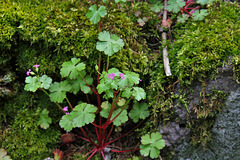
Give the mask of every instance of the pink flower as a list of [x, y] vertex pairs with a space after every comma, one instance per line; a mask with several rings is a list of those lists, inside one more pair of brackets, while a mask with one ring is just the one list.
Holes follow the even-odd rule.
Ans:
[[139, 79], [140, 82], [143, 80]]
[[38, 64], [32, 66], [35, 67], [36, 67], [36, 69], [41, 65], [36, 65]]
[[67, 115], [70, 113], [68, 112], [64, 113]]
[[192, 10], [191, 13], [194, 13], [195, 11], [196, 10]]
[[114, 80], [115, 75], [116, 76], [113, 72], [112, 74], [108, 74], [108, 78]]
[[118, 75], [122, 78], [120, 79], [125, 79], [125, 78], [123, 73], [121, 73]]
[[48, 157], [47, 160], [50, 160], [52, 158]]
[[64, 110], [65, 112], [68, 110], [68, 106], [67, 106], [63, 108], [63, 112]]
[[31, 72], [31, 69], [29, 69], [26, 73], [28, 77]]

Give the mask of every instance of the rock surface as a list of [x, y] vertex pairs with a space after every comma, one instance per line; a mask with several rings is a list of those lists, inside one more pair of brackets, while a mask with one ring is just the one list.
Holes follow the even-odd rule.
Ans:
[[[221, 113], [217, 114], [214, 126], [212, 129], [212, 141], [207, 145], [207, 149], [205, 150], [201, 147], [195, 147], [191, 145], [190, 140], [190, 133], [188, 128], [186, 127], [189, 115], [188, 110], [181, 104], [174, 104], [175, 112], [175, 119], [171, 121], [167, 121], [165, 125], [159, 124], [159, 131], [162, 135], [166, 142], [166, 146], [171, 150], [175, 150], [175, 155], [172, 160], [225, 160], [240, 160], [240, 86], [233, 78], [233, 72], [231, 66], [226, 65], [218, 70], [218, 74], [215, 80], [208, 79], [205, 83], [207, 88], [205, 90], [206, 94], [210, 94], [214, 86], [216, 90], [219, 90], [229, 94], [225, 103], [225, 109], [223, 109]], [[193, 112], [193, 108], [200, 103], [202, 89], [203, 89], [202, 83], [198, 82], [193, 82], [192, 87], [191, 86], [192, 91], [187, 96], [188, 108], [191, 113], [191, 117], [194, 117]]]
[[179, 153], [175, 155], [174, 160], [240, 160], [240, 87], [235, 91], [231, 92], [227, 99], [225, 103], [226, 107], [222, 112], [217, 115], [216, 121], [212, 130], [212, 141], [207, 146], [207, 150], [205, 150], [201, 147], [195, 147], [188, 143], [184, 143], [178, 147]]

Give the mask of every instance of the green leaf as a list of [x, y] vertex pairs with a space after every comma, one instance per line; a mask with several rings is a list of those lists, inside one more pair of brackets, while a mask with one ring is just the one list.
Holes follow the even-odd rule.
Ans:
[[202, 5], [209, 4], [215, 0], [197, 0], [197, 4], [198, 3]]
[[168, 4], [166, 8], [167, 10], [174, 13], [178, 13], [180, 11], [180, 7], [181, 9], [184, 5], [185, 7], [185, 2], [182, 0], [172, 0], [168, 1]]
[[106, 109], [108, 109], [110, 105], [108, 101], [104, 101], [103, 103], [102, 101], [101, 108]]
[[10, 158], [11, 157], [7, 155], [7, 151], [6, 151], [2, 148], [0, 148], [0, 160], [13, 160]]
[[179, 15], [177, 18], [177, 21], [181, 23], [187, 22], [185, 21], [188, 19], [188, 15], [186, 14], [181, 14], [183, 15]]
[[107, 15], [106, 7], [104, 6], [100, 6], [97, 11], [97, 5], [95, 4], [89, 8], [90, 11], [88, 12], [86, 16], [88, 16], [86, 17], [91, 19], [89, 20], [95, 24], [99, 22], [101, 17], [103, 17]]
[[146, 94], [143, 88], [139, 87], [133, 87], [133, 91], [132, 94], [138, 102], [140, 100], [142, 99], [145, 99], [146, 98]]
[[117, 83], [116, 76], [114, 80], [108, 78], [108, 74], [110, 74], [115, 73], [117, 77], [118, 76], [120, 72], [119, 71], [119, 70], [115, 68], [112, 68], [108, 70], [108, 73], [104, 71], [102, 74], [104, 76], [101, 76], [100, 84], [97, 87], [98, 91], [100, 94], [104, 92], [105, 92], [104, 98], [107, 99], [111, 97], [113, 97], [113, 89], [117, 89], [118, 85], [118, 81]]
[[68, 132], [70, 132], [73, 128], [74, 127], [72, 123], [72, 116], [71, 118], [70, 114], [66, 114], [68, 115], [64, 115], [60, 121], [59, 124], [63, 129], [64, 127], [64, 131], [65, 130]]
[[99, 94], [100, 94], [110, 89], [110, 85], [109, 84], [101, 83], [97, 86], [97, 87]]
[[77, 78], [78, 74], [79, 76], [79, 71], [81, 71], [85, 69], [85, 64], [83, 63], [79, 63], [80, 59], [74, 58], [72, 58], [71, 61], [64, 62], [62, 65], [62, 67], [60, 71], [61, 76], [64, 77], [68, 77], [68, 75], [70, 79], [74, 79]]
[[105, 54], [109, 56], [111, 56], [115, 53], [119, 51], [124, 45], [124, 44], [123, 40], [118, 37], [118, 36], [114, 34], [110, 34], [109, 32], [105, 31], [99, 33], [98, 38], [101, 41], [98, 41], [96, 46], [97, 50], [102, 51], [104, 51]]
[[24, 90], [29, 91], [35, 92], [38, 88], [41, 88], [41, 82], [40, 82], [38, 77], [34, 76], [36, 77], [27, 76], [29, 77], [26, 77], [25, 82], [27, 83], [24, 88]]
[[122, 71], [124, 72], [124, 76], [125, 78], [120, 80], [118, 83], [118, 84], [121, 89], [127, 87], [125, 86], [130, 87], [131, 87], [135, 84], [139, 84], [139, 74], [133, 72], [127, 71]]
[[150, 9], [155, 12], [157, 13], [161, 11], [164, 7], [162, 3], [159, 1], [158, 2], [151, 4], [151, 8]]
[[162, 135], [158, 132], [154, 133], [152, 133], [151, 136], [148, 134], [145, 135], [141, 137], [141, 142], [142, 144], [140, 146], [140, 153], [144, 156], [148, 156], [150, 152], [150, 157], [153, 158], [157, 158], [160, 152], [160, 148], [161, 149], [165, 146], [165, 142], [162, 138]]
[[[123, 110], [121, 114], [113, 121], [113, 123], [115, 126], [119, 126], [123, 123], [127, 122], [128, 121], [127, 110]], [[111, 120], [122, 110], [120, 108], [118, 109], [117, 110], [113, 112], [111, 119]]]
[[115, 0], [115, 3], [122, 2], [126, 2], [126, 0]]
[[122, 97], [130, 98], [132, 94], [132, 90], [131, 92], [132, 88], [125, 88], [122, 93]]
[[100, 113], [101, 117], [108, 118], [108, 117], [111, 107], [109, 107], [105, 109], [105, 108], [102, 109]]
[[49, 89], [50, 86], [52, 82], [52, 79], [49, 77], [45, 75], [42, 75], [40, 78], [41, 86], [42, 87], [40, 88]]
[[37, 122], [38, 126], [39, 124], [41, 128], [46, 129], [47, 129], [52, 122], [52, 120], [48, 115], [49, 111], [46, 109], [45, 109], [41, 112], [39, 121]]
[[[126, 122], [127, 121], [128, 121], [127, 111], [125, 108], [120, 115], [113, 121], [113, 124], [116, 126], [120, 126], [121, 124]], [[100, 113], [101, 116], [105, 118], [108, 118], [109, 114], [111, 108], [110, 107], [107, 109], [103, 109]], [[119, 108], [115, 111], [114, 111], [112, 115], [110, 120], [112, 120], [121, 110], [121, 108]]]
[[203, 20], [205, 17], [206, 15], [207, 17], [208, 13], [206, 9], [203, 9], [199, 10], [201, 11], [197, 10], [192, 14], [193, 19], [196, 20]]
[[144, 119], [150, 115], [150, 113], [148, 109], [148, 105], [145, 103], [140, 103], [142, 104], [137, 103], [135, 105], [134, 103], [133, 109], [130, 111], [129, 115], [132, 120], [133, 118], [133, 120], [135, 123], [139, 121], [139, 119]]
[[[90, 92], [91, 90], [87, 85], [80, 75], [75, 79], [73, 80], [67, 79], [67, 80], [71, 86], [72, 90], [71, 88], [71, 92], [74, 92], [72, 93], [77, 94], [79, 90], [80, 90], [86, 94]], [[85, 71], [81, 71], [80, 73], [84, 78], [89, 85], [92, 85], [93, 83], [93, 78], [89, 75], [85, 76], [86, 74], [86, 72]]]
[[119, 105], [117, 106], [123, 106], [126, 102], [127, 101], [123, 98], [120, 98], [117, 104]]
[[54, 102], [62, 103], [65, 98], [66, 98], [66, 92], [69, 92], [71, 90], [71, 86], [69, 85], [67, 81], [64, 81], [59, 83], [57, 82], [53, 82], [55, 83], [51, 85], [49, 89], [50, 92], [53, 92], [49, 94], [50, 99], [53, 103]]
[[97, 107], [93, 106], [95, 105], [86, 104], [88, 103], [83, 103], [78, 105], [77, 105], [70, 114], [73, 118], [73, 125], [77, 127], [81, 127], [87, 124], [94, 122], [95, 116], [95, 112], [97, 111]]

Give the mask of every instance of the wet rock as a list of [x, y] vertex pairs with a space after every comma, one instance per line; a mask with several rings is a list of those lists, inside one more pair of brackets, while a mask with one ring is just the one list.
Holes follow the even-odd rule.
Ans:
[[[175, 111], [174, 119], [165, 123], [165, 125], [161, 124], [159, 126], [159, 130], [166, 142], [166, 146], [170, 149], [175, 150], [175, 155], [173, 160], [214, 160], [229, 159], [234, 160], [240, 159], [240, 144], [239, 140], [240, 134], [240, 117], [239, 119], [240, 111], [239, 112], [240, 104], [240, 86], [233, 78], [233, 72], [231, 66], [226, 65], [222, 68], [218, 68], [218, 74], [214, 80], [210, 79], [210, 78], [205, 81], [205, 94], [210, 94], [214, 86], [216, 90], [222, 91], [225, 93], [229, 93], [228, 99], [226, 101], [226, 108], [220, 113], [217, 116], [216, 122], [212, 130], [212, 142], [207, 144], [207, 148], [197, 147], [192, 146], [190, 140], [190, 133], [188, 128], [186, 127], [189, 116], [191, 117], [193, 121], [196, 120], [196, 116], [193, 110], [194, 106], [199, 104], [202, 97], [201, 93], [203, 89], [203, 83], [196, 81], [193, 82], [190, 88], [185, 90], [186, 96], [188, 102], [188, 112], [185, 106], [176, 102], [174, 105]], [[177, 92], [180, 96], [183, 93]]]
[[190, 144], [186, 142], [178, 146], [177, 148], [180, 152], [174, 156], [174, 160], [211, 160], [240, 160], [240, 124], [239, 126], [240, 119], [240, 87], [238, 87], [236, 91], [232, 91], [228, 97], [225, 103], [226, 107], [222, 112], [217, 115], [215, 124], [212, 130], [212, 140], [207, 146], [204, 150], [201, 146], [195, 147]]

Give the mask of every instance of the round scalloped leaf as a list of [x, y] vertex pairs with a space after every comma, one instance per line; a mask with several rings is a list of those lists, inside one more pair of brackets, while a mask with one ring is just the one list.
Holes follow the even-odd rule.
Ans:
[[100, 51], [104, 51], [105, 54], [109, 56], [111, 56], [115, 53], [119, 51], [124, 45], [124, 44], [123, 40], [118, 37], [118, 36], [114, 34], [110, 34], [108, 31], [104, 31], [99, 33], [98, 38], [100, 41], [97, 42], [96, 49]]
[[97, 107], [93, 106], [95, 105], [86, 104], [88, 103], [83, 103], [78, 105], [77, 105], [70, 114], [73, 118], [73, 125], [77, 127], [81, 127], [87, 124], [94, 122], [95, 118], [95, 112], [97, 111]]

